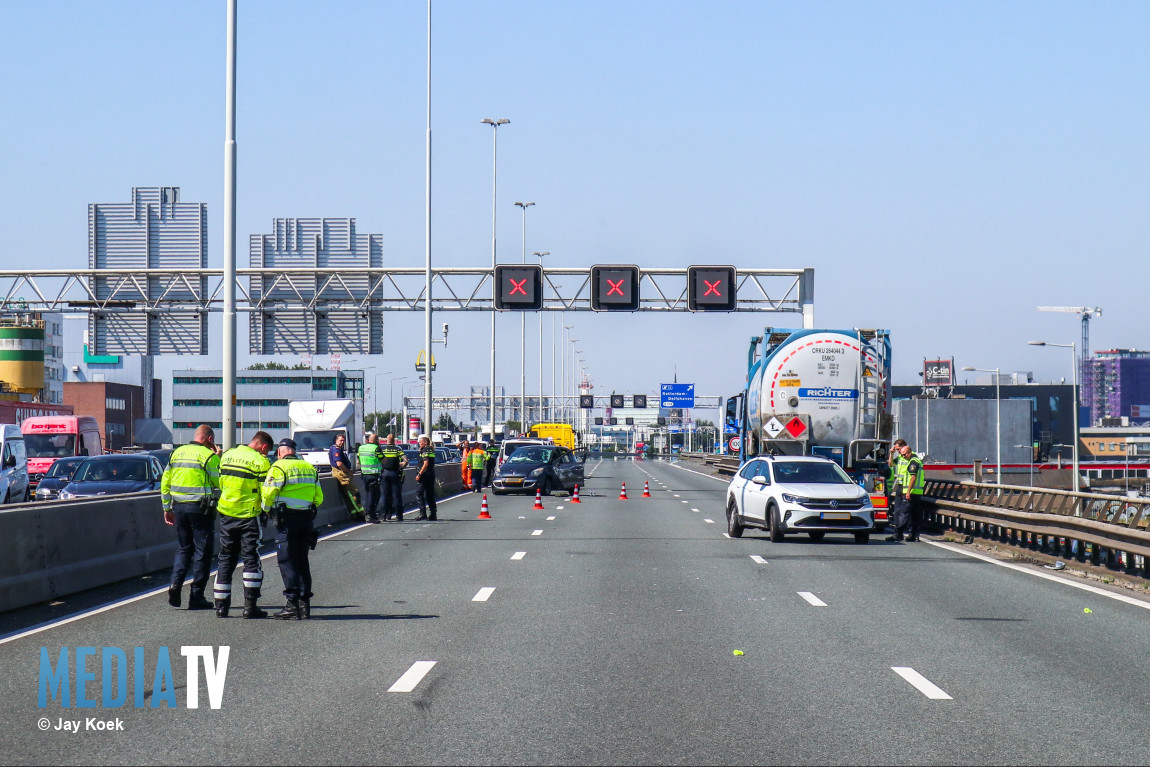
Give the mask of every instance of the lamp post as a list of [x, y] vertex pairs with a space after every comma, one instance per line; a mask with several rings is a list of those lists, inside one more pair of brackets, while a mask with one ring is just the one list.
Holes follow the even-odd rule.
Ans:
[[[563, 416], [565, 420], [568, 418], [568, 410], [570, 402], [567, 398], [568, 396], [568, 384], [570, 376], [569, 372], [568, 357], [570, 335], [569, 331], [574, 327], [563, 325], [564, 341], [561, 350], [562, 359], [561, 372], [561, 385], [563, 392], [564, 401]], [[570, 421], [574, 422], [574, 413], [572, 409], [570, 413]]]
[[[544, 396], [543, 391], [543, 311], [538, 312], [538, 329], [539, 333], [538, 342], [538, 348], [539, 352], [538, 361], [539, 396], [538, 401], [540, 419], [544, 421], [543, 400]], [[541, 269], [544, 256], [551, 255], [548, 251], [536, 251], [532, 254], [539, 258]]]
[[996, 484], [1002, 486], [1001, 440], [1001, 409], [1000, 386], [1000, 369], [982, 369], [969, 366], [961, 368], [965, 371], [972, 371], [993, 373], [995, 377], [996, 407]]
[[1033, 446], [1029, 445], [1023, 445], [1014, 445], [1013, 448], [1025, 448], [1030, 450], [1029, 459], [1029, 485], [1033, 488], [1033, 473], [1034, 463]]
[[[397, 382], [407, 381], [408, 377], [393, 378], [390, 385], [389, 402], [389, 411], [391, 414], [393, 420], [394, 418], [394, 387]], [[401, 398], [402, 396], [402, 385], [401, 387]], [[390, 426], [391, 421], [389, 421]]]
[[496, 323], [495, 300], [499, 286], [494, 283], [494, 273], [497, 260], [497, 243], [496, 232], [497, 210], [497, 138], [499, 126], [510, 123], [509, 119], [501, 118], [497, 119], [485, 118], [480, 123], [491, 125], [493, 129], [493, 194], [492, 217], [492, 292], [491, 333], [490, 373], [490, 441], [494, 443], [495, 431], [495, 407]]
[[1073, 435], [1072, 455], [1073, 465], [1073, 489], [1076, 493], [1080, 491], [1079, 460], [1079, 380], [1076, 347], [1076, 343], [1060, 344], [1041, 341], [1030, 341], [1028, 345], [1053, 347], [1070, 349], [1073, 369], [1073, 405], [1072, 409]]
[[[521, 311], [521, 390], [520, 413], [520, 432], [525, 433], [527, 416], [526, 409], [525, 366], [525, 313]], [[518, 201], [513, 204], [520, 207], [522, 212], [522, 250], [521, 263], [526, 264], [525, 237], [527, 208], [535, 205], [535, 202], [524, 202]]]

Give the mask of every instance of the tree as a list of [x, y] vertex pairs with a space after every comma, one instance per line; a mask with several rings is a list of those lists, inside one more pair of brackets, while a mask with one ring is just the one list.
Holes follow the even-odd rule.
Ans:
[[447, 412], [442, 412], [435, 423], [434, 428], [437, 430], [445, 430], [454, 432], [459, 430], [457, 425]]
[[390, 411], [366, 413], [365, 418], [365, 430], [385, 435], [390, 432], [399, 434], [398, 433], [402, 425], [403, 412], [395, 412]]
[[251, 370], [304, 370], [309, 369], [309, 366], [302, 363], [298, 363], [289, 367], [290, 366], [274, 361], [265, 362], [252, 364], [246, 369]]

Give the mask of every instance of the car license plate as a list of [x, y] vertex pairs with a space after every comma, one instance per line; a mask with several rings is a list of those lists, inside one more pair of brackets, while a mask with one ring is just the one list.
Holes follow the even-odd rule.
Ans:
[[508, 478], [504, 480], [506, 484], [513, 485], [521, 485], [524, 479], [521, 478]]
[[846, 512], [823, 512], [820, 517], [824, 520], [849, 520], [851, 517], [850, 513]]

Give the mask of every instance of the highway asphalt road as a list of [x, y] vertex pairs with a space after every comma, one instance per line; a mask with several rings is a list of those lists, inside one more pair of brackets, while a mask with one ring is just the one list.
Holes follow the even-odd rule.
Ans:
[[[849, 535], [772, 544], [756, 530], [735, 541], [724, 536], [723, 483], [664, 461], [590, 461], [581, 504], [553, 496], [536, 512], [532, 497], [488, 496], [493, 520], [478, 520], [479, 496], [467, 495], [442, 503], [438, 522], [356, 526], [321, 542], [312, 559], [317, 591], [311, 622], [251, 621], [172, 609], [159, 593], [25, 636], [16, 627], [37, 617], [36, 610], [6, 615], [0, 650], [0, 721], [5, 731], [2, 763], [601, 764], [1130, 764], [1147, 762], [1148, 609], [978, 560], [930, 543], [857, 545]], [[96, 647], [87, 694], [96, 708], [38, 707], [41, 647], [56, 661], [61, 647]], [[100, 653], [106, 646], [144, 650], [145, 708], [133, 707], [135, 668], [128, 668], [125, 706], [102, 706]], [[180, 646], [231, 647], [221, 708], [210, 709], [203, 671], [199, 672], [199, 709], [188, 708], [185, 663]], [[149, 707], [158, 651], [170, 648], [177, 708]], [[267, 559], [264, 606], [282, 605], [278, 569]], [[88, 731], [87, 718], [121, 721], [123, 731]], [[80, 721], [80, 733], [55, 730], [60, 719]], [[625, 480], [630, 501], [616, 499]], [[648, 480], [653, 498], [640, 498]]]

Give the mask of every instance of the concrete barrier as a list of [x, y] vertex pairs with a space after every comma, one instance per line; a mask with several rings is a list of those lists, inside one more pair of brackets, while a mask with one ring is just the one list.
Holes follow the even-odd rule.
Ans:
[[[4, 506], [0, 513], [0, 612], [67, 596], [78, 592], [170, 568], [176, 548], [174, 529], [164, 523], [159, 493], [151, 492], [100, 498]], [[346, 523], [351, 519], [335, 479], [328, 477], [320, 479], [325, 499], [317, 514], [316, 525], [323, 528]], [[462, 489], [458, 463], [437, 468], [437, 497], [454, 495]], [[415, 505], [415, 468], [406, 470], [403, 494], [405, 509]], [[264, 542], [274, 539], [274, 523], [265, 529]], [[362, 490], [362, 480], [356, 474], [355, 480]]]

